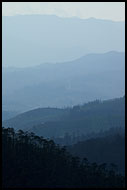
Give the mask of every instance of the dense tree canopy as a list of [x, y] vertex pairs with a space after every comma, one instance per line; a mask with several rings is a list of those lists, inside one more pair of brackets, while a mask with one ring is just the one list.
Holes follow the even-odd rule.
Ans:
[[72, 156], [71, 154], [67, 152], [65, 147], [60, 147], [51, 140], [47, 140], [42, 137], [37, 136], [33, 133], [23, 132], [25, 131], [20, 130], [16, 133], [13, 128], [2, 128], [2, 155], [3, 163], [2, 167], [3, 171], [3, 187], [10, 187], [15, 188], [22, 187], [26, 188], [27, 187], [34, 187], [38, 188], [39, 187], [43, 188], [46, 187], [51, 188], [49, 187], [58, 188], [56, 187], [62, 188], [73, 187], [78, 188], [83, 187], [81, 188], [90, 187], [124, 187], [124, 177], [116, 172], [115, 171], [113, 166], [112, 169], [108, 170], [105, 163], [100, 165], [98, 165], [95, 163], [90, 164], [86, 158], [81, 160], [77, 157]]

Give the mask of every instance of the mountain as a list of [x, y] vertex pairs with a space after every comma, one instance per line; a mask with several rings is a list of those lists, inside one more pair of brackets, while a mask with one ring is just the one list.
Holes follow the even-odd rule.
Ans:
[[19, 67], [34, 66], [42, 63], [49, 62], [62, 62], [75, 59], [84, 55], [90, 53], [102, 53], [113, 50], [118, 51], [125, 51], [125, 22], [118, 22], [107, 20], [101, 20], [92, 18], [88, 19], [82, 19], [73, 17], [71, 18], [64, 18], [58, 17], [54, 15], [19, 15], [15, 16], [2, 16], [2, 58], [3, 66], [14, 66]]
[[118, 134], [116, 135], [112, 135], [101, 138], [100, 137], [96, 138], [92, 138], [88, 140], [79, 142], [71, 146], [68, 146], [68, 151], [72, 152], [70, 153], [81, 158], [87, 157], [90, 162], [102, 163], [106, 163], [108, 164], [113, 163], [117, 165], [118, 167], [117, 169], [123, 173], [125, 173], [125, 137]]
[[113, 127], [109, 126], [111, 127], [106, 130], [107, 129], [102, 130], [101, 128], [99, 132], [93, 132], [81, 134], [77, 131], [77, 134], [76, 132], [70, 133], [72, 134], [66, 133], [64, 134], [66, 135], [59, 137], [52, 137], [52, 139], [55, 143], [60, 145], [63, 146], [68, 146], [73, 145], [79, 142], [85, 141], [89, 139], [102, 138], [116, 136], [116, 135], [123, 136], [125, 135], [125, 128], [123, 127], [118, 127], [118, 126]]
[[8, 120], [4, 121], [2, 125], [5, 127], [12, 127], [16, 129], [20, 129], [32, 131], [36, 133], [38, 135], [46, 137], [59, 137], [63, 136], [67, 133], [72, 135], [73, 133], [85, 135], [94, 132], [96, 133], [102, 131], [106, 131], [111, 128], [123, 128], [124, 130], [125, 124], [125, 97], [114, 99], [110, 100], [102, 101], [97, 100], [83, 105], [78, 105], [71, 108], [60, 109], [56, 108], [42, 108], [33, 110], [20, 114], [17, 116]]
[[8, 111], [2, 110], [2, 121], [9, 119], [19, 114], [19, 112], [12, 111]]
[[18, 188], [16, 189], [25, 188], [86, 188], [116, 188], [125, 187], [125, 179], [124, 175], [119, 173], [120, 172], [115, 171], [114, 165], [113, 163], [109, 169], [105, 164], [88, 163], [90, 162], [86, 158], [81, 160], [80, 158], [72, 156], [66, 149], [65, 147], [60, 147], [51, 140], [45, 139], [36, 135], [33, 133], [28, 133], [21, 130], [15, 132], [13, 128], [7, 128], [9, 129], [2, 128], [2, 174], [2, 184], [4, 188]]
[[109, 99], [122, 96], [125, 94], [125, 53], [112, 51], [102, 54], [89, 54], [73, 61], [53, 64], [50, 63], [42, 64], [38, 66], [23, 68], [2, 68], [2, 102], [3, 110], [12, 110], [22, 112], [39, 107], [59, 107], [70, 106], [85, 102], [91, 101], [97, 99]]
[[37, 108], [39, 109], [32, 110], [18, 115], [8, 120], [4, 121], [3, 120], [3, 124], [4, 126], [8, 126], [12, 125], [11, 126], [13, 125], [14, 128], [21, 129], [26, 129], [30, 128], [35, 125], [42, 124], [47, 121], [55, 121], [59, 120], [61, 116], [65, 114], [65, 113], [69, 111], [67, 109], [67, 111], [63, 109], [53, 108]]

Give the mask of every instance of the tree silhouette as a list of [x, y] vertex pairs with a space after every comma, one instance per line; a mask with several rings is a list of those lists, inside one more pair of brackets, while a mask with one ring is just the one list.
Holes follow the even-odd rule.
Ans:
[[124, 177], [116, 172], [113, 168], [110, 170], [106, 169], [106, 164], [97, 165], [96, 163], [90, 164], [87, 159], [80, 160], [80, 158], [72, 156], [66, 149], [66, 147], [61, 147], [53, 142], [55, 141], [45, 139], [37, 136], [33, 133], [24, 132], [20, 129], [17, 133], [11, 128], [5, 129], [7, 128], [2, 128], [2, 160], [3, 160], [2, 164], [3, 178], [2, 176], [3, 188], [28, 188], [26, 187], [34, 188], [74, 188], [97, 187], [95, 188], [104, 187], [124, 187]]

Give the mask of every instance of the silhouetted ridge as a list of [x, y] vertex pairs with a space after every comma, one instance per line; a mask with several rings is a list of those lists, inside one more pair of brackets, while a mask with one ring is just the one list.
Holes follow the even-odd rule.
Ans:
[[112, 167], [109, 171], [106, 167], [106, 164], [97, 165], [96, 163], [90, 164], [86, 158], [81, 161], [78, 157], [74, 157], [69, 153], [67, 152], [65, 148], [61, 148], [57, 145], [51, 140], [47, 140], [42, 137], [37, 136], [33, 133], [24, 132], [20, 129], [16, 134], [13, 128], [2, 128], [2, 156], [3, 160], [2, 164], [3, 176], [2, 180], [4, 188], [19, 188], [21, 187], [26, 188], [30, 188], [34, 187], [39, 188], [48, 188], [46, 187], [53, 188], [70, 188], [70, 187], [74, 188], [97, 187], [97, 188], [102, 187], [124, 187], [124, 177], [115, 171], [115, 165], [112, 164]]
[[31, 112], [26, 112], [8, 120], [3, 122], [3, 126], [6, 127], [13, 127], [16, 129], [20, 129], [29, 130], [34, 132], [39, 135], [41, 135], [45, 137], [57, 137], [64, 136], [66, 132], [67, 134], [68, 132], [71, 136], [74, 131], [77, 135], [77, 133], [84, 135], [94, 132], [98, 133], [100, 130], [105, 131], [109, 130], [111, 128], [117, 129], [118, 128], [122, 128], [124, 131], [125, 123], [125, 99], [124, 97], [122, 98], [118, 98], [110, 100], [102, 101], [98, 100], [81, 105], [74, 106], [71, 108], [58, 109], [56, 108], [42, 108], [29, 111]]

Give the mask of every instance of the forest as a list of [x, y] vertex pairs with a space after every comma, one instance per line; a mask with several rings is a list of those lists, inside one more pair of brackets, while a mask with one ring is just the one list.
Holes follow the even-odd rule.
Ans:
[[125, 125], [125, 96], [122, 97], [113, 99], [105, 100], [106, 101], [97, 100], [91, 101], [80, 105], [76, 105], [72, 107], [60, 108], [49, 107], [45, 108], [39, 108], [28, 111], [11, 118], [8, 120], [3, 121], [3, 126], [6, 127], [12, 127], [16, 129], [28, 130], [35, 133], [40, 136], [41, 135], [47, 138], [48, 137], [52, 138], [53, 137], [59, 137], [63, 136], [67, 133], [72, 136], [73, 132], [74, 133], [78, 136], [83, 135], [87, 136], [91, 133], [98, 133], [101, 131], [106, 131], [110, 129], [111, 128], [115, 128], [113, 129], [117, 130], [117, 128], [122, 128], [124, 131]]
[[79, 2], [19, 2], [2, 2], [2, 125], [1, 129], [2, 137], [2, 189], [10, 188], [18, 190], [21, 188], [25, 189], [40, 188], [76, 188], [125, 188], [126, 177], [125, 166], [125, 77], [125, 2], [110, 3], [104, 2], [99, 3]]
[[2, 161], [3, 159], [2, 166], [3, 174], [2, 178], [3, 188], [19, 188], [21, 187], [26, 188], [30, 187], [31, 188], [84, 188], [104, 188], [110, 188], [108, 187], [117, 188], [124, 187], [125, 183], [125, 179], [123, 175], [116, 171], [116, 167], [114, 163], [110, 164], [110, 167], [107, 167], [106, 163], [101, 164], [93, 163], [89, 162], [86, 157], [80, 158], [71, 154], [64, 146], [60, 147], [59, 145], [55, 144], [53, 140], [43, 138], [42, 136], [38, 136], [31, 132], [20, 130], [16, 131], [12, 128], [6, 128], [2, 127]]

